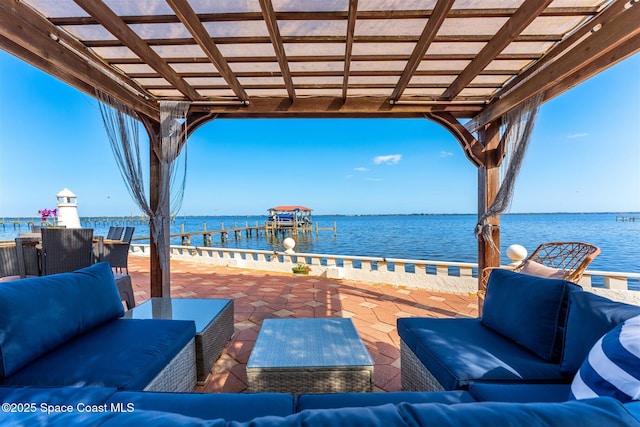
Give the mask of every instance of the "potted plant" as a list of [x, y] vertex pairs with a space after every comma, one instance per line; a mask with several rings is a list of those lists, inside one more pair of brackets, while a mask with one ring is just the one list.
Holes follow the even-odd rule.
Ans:
[[307, 265], [303, 263], [297, 263], [292, 269], [293, 273], [296, 274], [305, 274], [305, 275], [309, 274], [310, 270], [311, 270], [310, 266]]

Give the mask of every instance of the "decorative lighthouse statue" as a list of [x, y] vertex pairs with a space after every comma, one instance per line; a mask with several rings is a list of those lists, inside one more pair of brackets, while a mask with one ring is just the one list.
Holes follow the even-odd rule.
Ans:
[[62, 226], [66, 226], [66, 228], [81, 228], [80, 221], [77, 209], [77, 196], [67, 188], [65, 188], [56, 195], [57, 201], [58, 225]]

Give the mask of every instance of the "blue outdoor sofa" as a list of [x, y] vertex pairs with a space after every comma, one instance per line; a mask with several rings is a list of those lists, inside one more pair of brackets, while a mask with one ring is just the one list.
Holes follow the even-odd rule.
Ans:
[[[415, 357], [439, 382], [452, 386], [450, 391], [407, 391], [392, 393], [285, 394], [281, 393], [204, 394], [191, 392], [195, 383], [195, 356], [181, 357], [186, 349], [193, 348], [194, 322], [120, 319], [123, 307], [109, 266], [99, 264], [76, 272], [5, 283], [0, 288], [0, 425], [84, 426], [89, 425], [272, 426], [337, 425], [383, 426], [539, 426], [595, 425], [640, 427], [640, 342], [632, 342], [630, 353], [614, 362], [636, 378], [629, 385], [594, 380], [597, 367], [590, 354], [597, 348], [619, 352], [615, 344], [640, 334], [640, 307], [618, 303], [583, 291], [564, 281], [533, 278], [515, 272], [493, 273], [489, 285], [482, 319], [399, 319], [399, 332], [405, 347], [417, 349]], [[186, 383], [177, 387], [157, 378], [182, 358], [181, 366], [191, 366]], [[586, 396], [575, 379], [580, 375], [596, 394]], [[506, 326], [493, 324], [495, 315], [512, 323]], [[517, 320], [516, 316], [534, 316], [528, 324]], [[521, 295], [519, 310], [512, 308], [515, 296]], [[520, 324], [529, 335], [519, 336], [516, 326]], [[535, 300], [544, 294], [542, 306]], [[545, 366], [538, 371], [530, 366]], [[518, 357], [507, 353], [511, 348]]]
[[124, 310], [111, 268], [108, 263], [99, 263], [75, 272], [4, 282], [0, 289], [0, 386], [30, 386], [53, 387], [78, 386], [104, 386], [124, 390], [192, 391], [196, 385], [195, 360], [195, 324], [191, 321], [173, 321], [121, 319]]
[[396, 321], [401, 341], [401, 381], [404, 390], [447, 390], [466, 389], [473, 383], [527, 384], [531, 383], [554, 384], [570, 384], [593, 347], [602, 336], [622, 322], [640, 314], [640, 307], [611, 300], [583, 290], [578, 286], [565, 280], [535, 277], [507, 270], [495, 269], [489, 278], [482, 318], [403, 318]]
[[24, 426], [133, 426], [152, 425], [175, 426], [251, 426], [255, 427], [290, 426], [375, 426], [379, 427], [412, 426], [457, 426], [492, 427], [496, 425], [550, 427], [575, 426], [640, 427], [640, 402], [622, 403], [610, 397], [559, 402], [496, 402], [482, 401], [470, 391], [371, 393], [341, 393], [330, 395], [299, 395], [272, 393], [242, 394], [221, 394], [125, 392], [111, 388], [97, 387], [57, 388], [0, 388], [0, 399], [3, 403], [0, 424]]

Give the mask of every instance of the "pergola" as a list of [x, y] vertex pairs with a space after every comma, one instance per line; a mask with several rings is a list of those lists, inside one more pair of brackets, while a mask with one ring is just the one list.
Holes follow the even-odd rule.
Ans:
[[[96, 97], [95, 88], [133, 109], [143, 122], [151, 140], [150, 207], [157, 206], [161, 192], [156, 151], [161, 143], [159, 102], [165, 100], [189, 101], [188, 132], [215, 118], [290, 117], [423, 117], [441, 124], [455, 136], [468, 159], [478, 168], [478, 210], [481, 214], [494, 198], [500, 184], [499, 169], [506, 147], [499, 142], [502, 116], [538, 94], [545, 102], [640, 50], [640, 7], [637, 0], [163, 0], [1, 0], [0, 5], [0, 47], [78, 89]], [[169, 296], [169, 271], [159, 268], [157, 241], [151, 240], [151, 296]], [[487, 242], [479, 241], [479, 267], [499, 265], [499, 256]], [[499, 217], [493, 217], [493, 238], [499, 248]]]

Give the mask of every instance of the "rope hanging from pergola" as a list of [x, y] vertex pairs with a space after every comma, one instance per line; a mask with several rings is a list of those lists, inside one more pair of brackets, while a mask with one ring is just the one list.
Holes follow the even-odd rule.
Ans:
[[534, 127], [540, 104], [544, 98], [544, 94], [540, 93], [526, 101], [517, 108], [505, 114], [501, 129], [502, 133], [500, 144], [506, 146], [506, 154], [503, 160], [501, 170], [502, 179], [500, 187], [492, 203], [480, 217], [475, 229], [476, 239], [488, 242], [490, 247], [495, 251], [499, 251], [492, 237], [492, 226], [488, 219], [506, 212], [512, 200], [516, 182]]
[[159, 199], [156, 209], [152, 210], [146, 195], [141, 158], [139, 136], [140, 122], [136, 113], [130, 108], [109, 95], [96, 91], [102, 117], [115, 159], [128, 191], [133, 199], [150, 221], [150, 233], [156, 243], [159, 256], [160, 266], [163, 271], [168, 271], [168, 249], [165, 242], [169, 232], [164, 226], [167, 220], [178, 212], [182, 204], [186, 180], [187, 157], [186, 153], [187, 123], [186, 117], [189, 106], [189, 102], [167, 101], [160, 101], [160, 128], [161, 132], [160, 149], [155, 153], [159, 160]]

